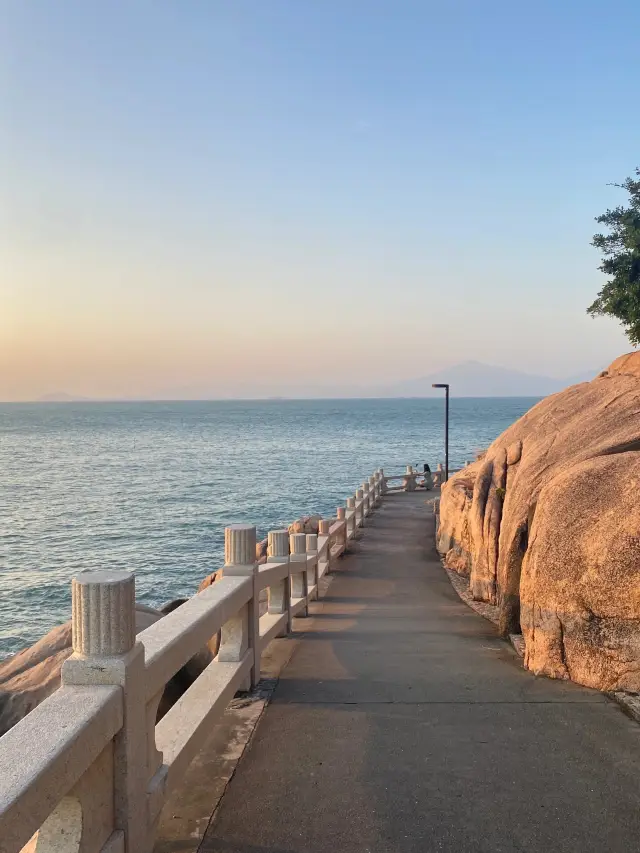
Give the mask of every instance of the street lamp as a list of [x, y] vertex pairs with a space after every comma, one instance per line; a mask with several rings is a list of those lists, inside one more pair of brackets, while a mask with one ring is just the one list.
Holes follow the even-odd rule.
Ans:
[[445, 388], [445, 482], [448, 481], [449, 471], [449, 393], [450, 387], [448, 383], [434, 383], [431, 387], [440, 389]]

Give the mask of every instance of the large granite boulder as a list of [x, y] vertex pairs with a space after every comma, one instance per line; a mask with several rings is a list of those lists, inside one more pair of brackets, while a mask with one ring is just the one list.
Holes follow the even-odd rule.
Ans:
[[[71, 621], [54, 628], [35, 644], [0, 663], [0, 737], [42, 701], [60, 687], [60, 676], [63, 662], [71, 655]], [[138, 633], [149, 627], [161, 618], [164, 613], [141, 604], [136, 603], [136, 629]]]
[[[71, 621], [53, 629], [34, 645], [18, 653], [0, 664], [0, 737], [59, 687], [63, 662], [71, 655]], [[165, 714], [212, 661], [219, 649], [220, 633], [211, 638], [210, 642], [187, 662], [166, 685], [158, 710], [158, 720]], [[141, 632], [184, 603], [188, 599], [177, 599], [164, 605], [158, 610], [136, 602], [136, 633]], [[202, 582], [201, 588], [205, 588], [216, 580], [220, 573], [214, 573]]]
[[525, 644], [525, 665], [535, 672], [606, 690], [640, 691], [640, 352], [621, 357], [593, 381], [573, 386], [538, 403], [490, 446], [485, 456], [453, 477], [442, 489], [438, 546], [450, 568], [468, 576], [473, 598], [499, 605], [502, 634], [522, 632]]
[[288, 527], [288, 532], [291, 534], [298, 533], [313, 534], [317, 534], [319, 529], [319, 523], [322, 519], [322, 516], [318, 515], [312, 515], [308, 516], [304, 516], [291, 523]]

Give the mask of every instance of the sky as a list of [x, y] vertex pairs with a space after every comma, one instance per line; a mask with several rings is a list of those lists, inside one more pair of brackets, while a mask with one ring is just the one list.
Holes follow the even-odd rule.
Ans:
[[615, 321], [587, 317], [586, 310], [604, 282], [591, 241], [598, 213], [625, 201], [624, 193], [606, 184], [623, 180], [640, 163], [639, 52], [640, 4], [635, 0], [540, 0], [528, 4], [505, 0], [197, 0], [110, 0], [4, 0], [0, 25], [0, 400], [29, 400], [55, 392], [94, 397], [187, 398], [270, 394], [288, 387], [377, 384], [412, 378], [470, 359], [558, 378], [602, 367], [631, 348]]

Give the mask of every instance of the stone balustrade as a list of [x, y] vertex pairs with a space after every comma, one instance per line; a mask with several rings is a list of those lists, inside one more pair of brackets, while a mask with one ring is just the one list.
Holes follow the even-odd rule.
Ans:
[[[307, 617], [310, 602], [318, 598], [322, 580], [357, 537], [386, 492], [386, 479], [380, 469], [337, 511], [336, 518], [321, 520], [318, 535], [276, 530], [269, 532], [266, 563], [256, 562], [256, 527], [236, 524], [225, 529], [225, 560], [221, 578], [141, 633], [135, 636], [135, 578], [131, 572], [82, 572], [72, 581], [73, 655], [63, 664], [61, 688], [38, 706], [0, 740], [0, 853], [134, 853], [152, 853], [159, 816], [169, 793], [180, 784], [187, 769], [237, 691], [250, 689], [260, 680], [261, 656], [272, 639], [290, 634], [294, 619]], [[219, 653], [160, 721], [156, 722], [158, 706], [167, 682], [220, 632]], [[260, 599], [267, 595], [265, 612], [260, 613]]]

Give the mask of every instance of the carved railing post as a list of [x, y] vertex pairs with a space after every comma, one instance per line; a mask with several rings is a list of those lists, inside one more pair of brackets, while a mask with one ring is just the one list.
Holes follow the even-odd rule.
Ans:
[[375, 475], [371, 475], [369, 479], [369, 488], [371, 499], [373, 509], [377, 508], [378, 504], [377, 483]]
[[405, 474], [403, 478], [403, 488], [405, 492], [415, 491], [416, 481], [416, 476], [413, 470], [412, 465], [407, 465]]
[[371, 513], [372, 509], [369, 491], [369, 486], [368, 481], [362, 484], [361, 488], [363, 492], [364, 501], [363, 508], [363, 516], [368, 517]]
[[355, 494], [356, 503], [360, 503], [360, 507], [356, 507], [356, 513], [357, 525], [359, 528], [364, 526], [364, 505], [363, 501], [364, 497], [364, 493], [362, 489], [358, 489]]
[[381, 483], [381, 495], [384, 496], [387, 492], [387, 482], [385, 477], [383, 468], [379, 468], [379, 472]]
[[[319, 598], [318, 581], [318, 538], [317, 534], [306, 534], [306, 549], [307, 557], [312, 559], [307, 568], [307, 587], [310, 600], [315, 600]], [[316, 588], [312, 596], [311, 592], [312, 588]]]
[[149, 775], [147, 758], [148, 736], [153, 737], [147, 730], [144, 648], [136, 639], [135, 622], [135, 579], [133, 573], [120, 571], [89, 571], [80, 573], [72, 580], [72, 655], [62, 664], [62, 685], [119, 685], [123, 692], [123, 726], [114, 739], [114, 827], [124, 833], [126, 853], [149, 853], [153, 846], [153, 827], [148, 823], [147, 790]]
[[[284, 636], [291, 631], [291, 590], [290, 575], [288, 574], [283, 580], [279, 581], [268, 588], [268, 612], [272, 614], [288, 613], [286, 630], [277, 636]], [[268, 532], [268, 541], [267, 563], [289, 563], [289, 534], [287, 529]]]
[[336, 515], [338, 521], [343, 522], [342, 539], [345, 552], [348, 544], [347, 528], [346, 515], [346, 507], [338, 507]]
[[355, 497], [348, 497], [346, 500], [346, 504], [347, 510], [352, 513], [351, 517], [349, 521], [349, 538], [353, 539], [356, 535], [357, 527], [357, 521], [355, 511]]
[[322, 519], [319, 521], [318, 534], [329, 538], [328, 539], [326, 550], [326, 573], [331, 572], [331, 545], [332, 545], [330, 532], [331, 522], [329, 519]]
[[[306, 534], [301, 533], [290, 534], [290, 554], [292, 597], [294, 599], [305, 599], [306, 602], [302, 612], [303, 617], [308, 615], [308, 602], [307, 565], [306, 543], [307, 539]], [[304, 568], [298, 570], [295, 564], [304, 563]]]
[[240, 688], [246, 690], [256, 685], [260, 678], [259, 612], [258, 573], [258, 565], [256, 559], [256, 527], [251, 525], [237, 524], [225, 528], [225, 563], [222, 570], [223, 576], [245, 576], [251, 578], [253, 589], [252, 598], [222, 627], [218, 661], [223, 662], [238, 662], [243, 660], [249, 650], [252, 656], [252, 664], [249, 678]]
[[330, 529], [331, 523], [329, 519], [320, 519], [318, 527], [318, 535], [320, 536], [327, 537], [326, 552], [326, 560], [322, 562], [325, 567], [322, 574], [328, 574], [331, 569], [331, 542]]

